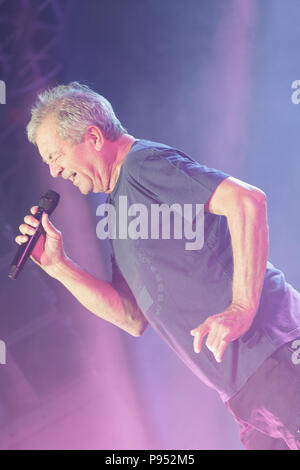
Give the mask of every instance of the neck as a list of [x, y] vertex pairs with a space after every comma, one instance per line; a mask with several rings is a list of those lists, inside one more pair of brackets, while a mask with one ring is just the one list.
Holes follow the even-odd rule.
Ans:
[[117, 182], [120, 172], [122, 166], [124, 162], [126, 157], [130, 150], [133, 144], [136, 140], [134, 137], [128, 134], [124, 134], [117, 140], [116, 145], [116, 156], [112, 164], [110, 174], [111, 174], [109, 187], [106, 193], [111, 193], [114, 188]]

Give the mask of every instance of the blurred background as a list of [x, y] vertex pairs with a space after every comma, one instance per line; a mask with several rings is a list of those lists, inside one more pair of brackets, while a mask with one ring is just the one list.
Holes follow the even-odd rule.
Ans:
[[267, 194], [271, 245], [269, 259], [277, 267], [283, 270], [287, 281], [300, 290], [299, 255], [300, 226], [299, 143], [300, 106], [292, 101], [292, 82], [300, 80], [299, 41], [300, 1], [295, 0], [85, 0], [0, 0], [0, 78], [3, 82], [0, 110], [0, 338], [6, 345], [6, 364], [0, 364], [0, 449], [241, 449], [237, 426], [214, 391], [202, 384], [149, 327], [141, 338], [132, 337], [85, 310], [55, 281], [49, 278], [30, 260], [16, 282], [7, 278], [9, 267], [17, 248], [14, 240], [24, 216], [45, 190], [54, 189], [60, 193], [61, 201], [51, 220], [63, 232], [65, 248], [71, 258], [93, 274], [104, 279], [111, 279], [107, 244], [96, 239], [96, 206], [105, 200], [102, 195], [82, 196], [72, 184], [50, 178], [47, 167], [41, 164], [36, 148], [27, 142], [25, 128], [37, 93], [47, 87], [76, 80], [87, 84], [110, 100], [120, 120], [132, 135], [176, 146], [203, 164], [220, 169], [263, 189]]

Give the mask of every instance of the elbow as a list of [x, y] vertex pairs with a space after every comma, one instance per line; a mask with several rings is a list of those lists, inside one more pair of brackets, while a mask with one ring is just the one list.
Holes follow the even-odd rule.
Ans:
[[261, 190], [257, 188], [249, 190], [245, 193], [244, 194], [242, 198], [243, 205], [247, 208], [249, 212], [252, 212], [257, 213], [257, 211], [266, 211], [267, 202], [267, 198], [265, 193]]
[[267, 245], [269, 245], [269, 232], [267, 212], [267, 199], [265, 193], [259, 190], [260, 191], [251, 191], [250, 196], [249, 194], [243, 198], [243, 202], [240, 207], [243, 219], [246, 221], [246, 219], [261, 233], [264, 232], [267, 238], [266, 241]]
[[226, 216], [228, 220], [229, 224], [234, 225], [239, 224], [254, 223], [259, 223], [261, 229], [268, 230], [267, 211], [267, 200], [266, 196], [264, 192], [255, 188], [255, 189], [248, 190], [240, 192], [235, 199], [235, 202], [231, 204], [226, 212]]
[[253, 195], [252, 196], [258, 205], [266, 206], [267, 201], [267, 197], [265, 193], [261, 190], [257, 188], [253, 191]]

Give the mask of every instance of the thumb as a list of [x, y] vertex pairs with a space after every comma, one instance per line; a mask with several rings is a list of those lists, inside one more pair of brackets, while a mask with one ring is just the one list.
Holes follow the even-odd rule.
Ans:
[[47, 235], [48, 235], [52, 238], [59, 239], [59, 233], [52, 223], [49, 219], [49, 216], [45, 211], [42, 216], [42, 225]]

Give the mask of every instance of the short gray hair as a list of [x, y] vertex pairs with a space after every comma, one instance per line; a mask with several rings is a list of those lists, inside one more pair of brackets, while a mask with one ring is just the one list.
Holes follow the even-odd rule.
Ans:
[[78, 82], [72, 82], [67, 85], [60, 85], [46, 90], [38, 95], [37, 100], [31, 111], [31, 119], [26, 128], [29, 141], [36, 145], [36, 137], [38, 128], [42, 123], [46, 117], [51, 116], [55, 118], [58, 134], [64, 139], [69, 139], [75, 143], [81, 142], [88, 125], [95, 125], [99, 127], [106, 139], [113, 141], [128, 131], [121, 124], [115, 114], [111, 104], [108, 100], [85, 85]]

